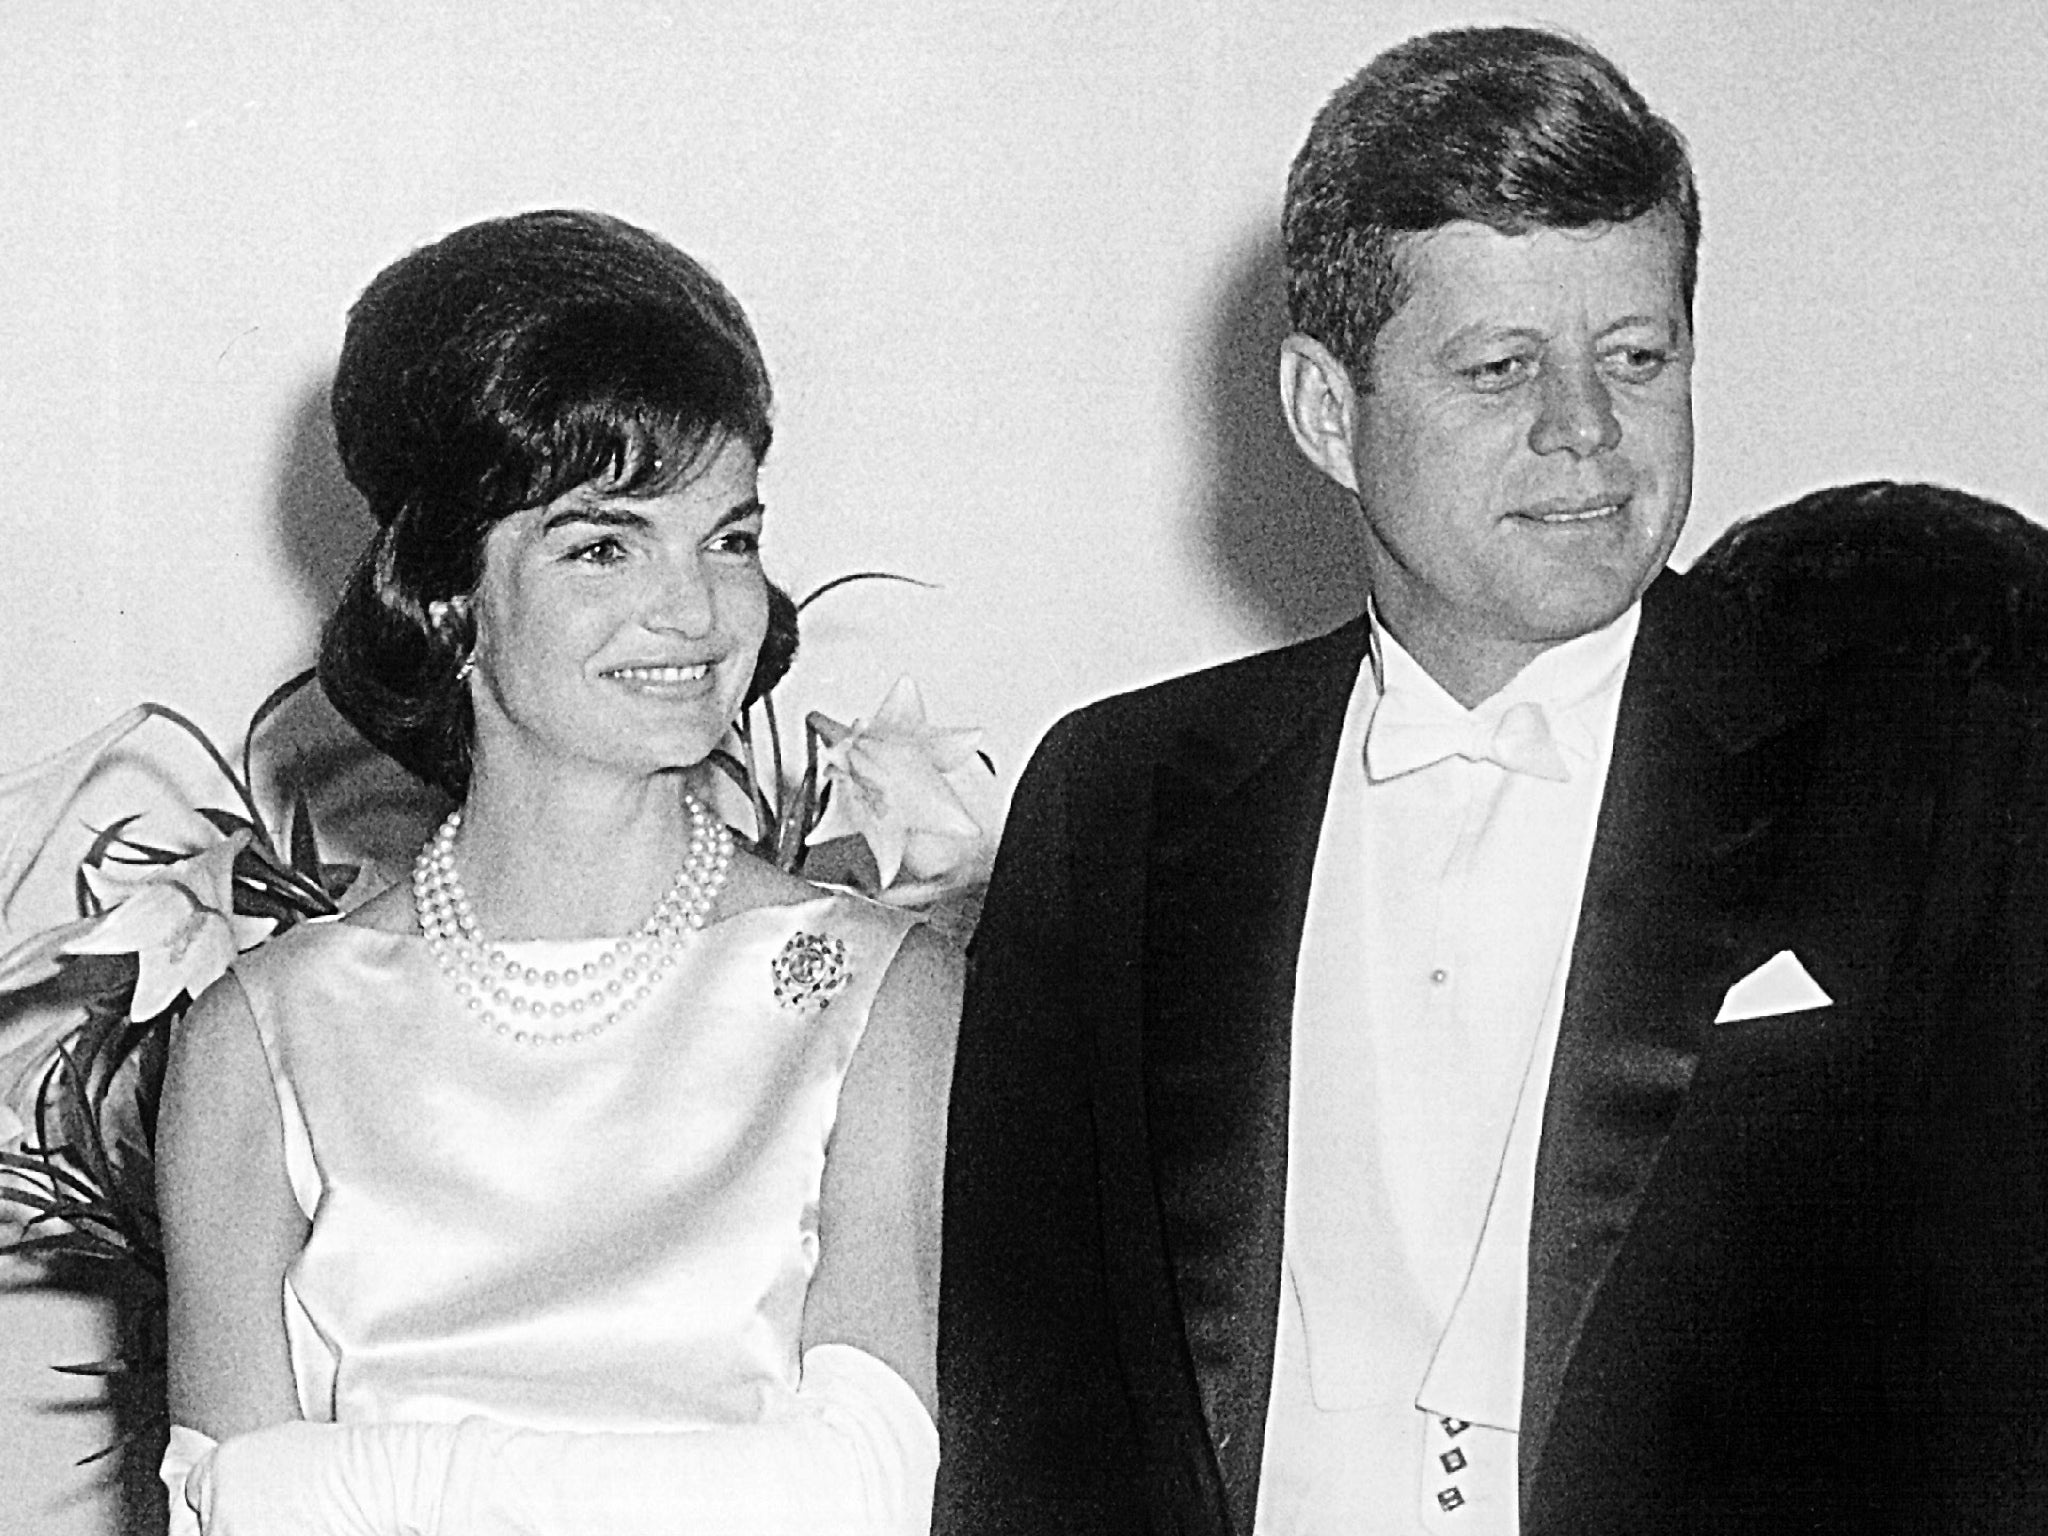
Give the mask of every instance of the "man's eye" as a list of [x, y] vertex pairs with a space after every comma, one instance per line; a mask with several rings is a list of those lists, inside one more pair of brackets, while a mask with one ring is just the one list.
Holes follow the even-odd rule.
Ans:
[[1631, 382], [1647, 382], [1657, 377], [1671, 361], [1671, 353], [1658, 348], [1626, 348], [1607, 354], [1608, 367], [1616, 376]]
[[1475, 387], [1483, 391], [1503, 390], [1521, 382], [1527, 377], [1533, 365], [1530, 359], [1519, 355], [1488, 359], [1468, 366], [1463, 371], [1465, 378]]

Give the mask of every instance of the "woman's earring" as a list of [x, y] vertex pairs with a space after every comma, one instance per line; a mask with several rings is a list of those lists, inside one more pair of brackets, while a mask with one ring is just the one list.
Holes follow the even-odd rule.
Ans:
[[466, 683], [475, 670], [475, 654], [473, 649], [465, 655], [454, 677], [458, 683]]

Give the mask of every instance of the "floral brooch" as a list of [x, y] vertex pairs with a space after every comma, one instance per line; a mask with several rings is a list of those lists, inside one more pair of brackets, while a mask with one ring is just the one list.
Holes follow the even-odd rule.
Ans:
[[784, 1009], [826, 1008], [851, 979], [843, 940], [825, 935], [798, 930], [770, 964], [776, 1000]]

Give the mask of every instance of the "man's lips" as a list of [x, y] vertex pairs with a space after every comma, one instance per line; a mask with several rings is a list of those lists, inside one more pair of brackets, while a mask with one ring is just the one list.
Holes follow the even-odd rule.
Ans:
[[1628, 496], [1610, 496], [1597, 499], [1583, 498], [1540, 502], [1518, 510], [1513, 515], [1519, 519], [1554, 526], [1595, 522], [1619, 514], [1627, 504]]

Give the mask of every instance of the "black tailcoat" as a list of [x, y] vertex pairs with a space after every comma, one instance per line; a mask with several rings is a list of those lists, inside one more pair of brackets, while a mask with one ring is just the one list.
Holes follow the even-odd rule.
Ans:
[[[2048, 1530], [2048, 765], [2039, 699], [2021, 676], [1923, 661], [1798, 667], [1763, 653], [1747, 611], [1698, 579], [1664, 575], [1650, 589], [1624, 691], [1544, 1116], [1531, 1244], [1521, 1456], [1526, 1536], [1663, 1531]], [[975, 947], [951, 1110], [941, 1313], [939, 1531], [954, 1536], [1251, 1532], [1281, 1284], [1291, 1010], [1300, 932], [1340, 725], [1366, 646], [1362, 620], [1333, 633], [1089, 707], [1056, 726], [1023, 776]], [[1727, 1025], [1712, 1022], [1730, 985], [1789, 948], [1832, 999], [1830, 1007]]]

